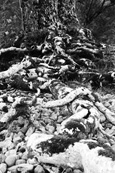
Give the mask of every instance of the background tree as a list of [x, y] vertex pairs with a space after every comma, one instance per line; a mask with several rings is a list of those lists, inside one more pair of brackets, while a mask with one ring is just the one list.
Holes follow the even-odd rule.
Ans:
[[76, 6], [80, 6], [79, 7], [81, 10], [81, 12], [83, 16], [84, 25], [88, 25], [93, 21], [101, 14], [107, 9], [115, 5], [115, 1], [105, 0], [93, 0], [85, 1], [80, 0], [76, 1]]
[[21, 16], [21, 12], [19, 6], [19, 0], [4, 0], [6, 1], [1, 0], [0, 3], [0, 47], [9, 46], [14, 42], [12, 41], [16, 38], [14, 37], [19, 34], [20, 30], [22, 30], [21, 25], [22, 20]]
[[90, 1], [84, 0], [80, 0], [76, 1], [76, 9], [79, 15], [79, 18], [83, 26], [88, 27], [92, 31], [94, 36], [99, 40], [103, 42], [112, 43], [114, 43], [114, 33], [115, 17], [114, 19], [115, 13], [115, 1], [113, 0], [112, 1], [108, 0], [88, 0]]

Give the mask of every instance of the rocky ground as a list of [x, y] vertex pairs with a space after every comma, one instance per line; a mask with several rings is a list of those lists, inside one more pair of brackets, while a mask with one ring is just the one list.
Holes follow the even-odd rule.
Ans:
[[[96, 43], [91, 37], [91, 35], [87, 36], [84, 30], [82, 29], [78, 31], [76, 37], [69, 34], [61, 33], [56, 35], [55, 32], [49, 29], [45, 36], [47, 38], [41, 45], [35, 45], [33, 42], [27, 45], [27, 42], [16, 40], [13, 47], [6, 48], [0, 50], [0, 56], [1, 60], [0, 69], [0, 145], [0, 172], [3, 173], [7, 172], [10, 173], [32, 173], [30, 172], [39, 173], [109, 173], [113, 173], [115, 170], [115, 104], [114, 87], [115, 77], [114, 66], [112, 62], [108, 62], [103, 51], [104, 45]], [[105, 66], [108, 71], [100, 73], [99, 68], [104, 70]], [[88, 29], [87, 34], [91, 34]], [[110, 66], [112, 70], [110, 72]]]

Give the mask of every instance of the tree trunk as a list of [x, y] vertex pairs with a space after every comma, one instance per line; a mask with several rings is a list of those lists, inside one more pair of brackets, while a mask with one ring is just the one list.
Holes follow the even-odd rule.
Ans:
[[[24, 19], [25, 25], [25, 29], [28, 30], [28, 29], [31, 31], [38, 29], [49, 28], [49, 27], [53, 29], [53, 27], [60, 27], [57, 25], [60, 25], [64, 30], [64, 28], [66, 29], [69, 27], [73, 27], [77, 28], [79, 26], [79, 22], [75, 11], [75, 0], [47, 0], [41, 1], [43, 0], [36, 1], [38, 0], [35, 0], [31, 1], [22, 1], [23, 5]], [[62, 26], [63, 24], [63, 28]]]

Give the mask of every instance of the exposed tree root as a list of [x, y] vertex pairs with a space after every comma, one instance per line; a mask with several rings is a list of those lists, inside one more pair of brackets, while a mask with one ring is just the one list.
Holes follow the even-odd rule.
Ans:
[[32, 63], [28, 60], [24, 60], [26, 61], [22, 61], [21, 63], [17, 64], [14, 65], [7, 70], [2, 72], [0, 72], [0, 79], [4, 79], [10, 77], [15, 74], [19, 71], [23, 69], [24, 68], [26, 68], [30, 66], [31, 64]]

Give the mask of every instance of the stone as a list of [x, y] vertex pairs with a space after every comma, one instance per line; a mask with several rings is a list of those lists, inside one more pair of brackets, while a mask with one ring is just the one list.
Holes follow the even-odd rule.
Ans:
[[41, 165], [37, 165], [34, 170], [34, 173], [45, 173], [45, 172], [42, 166]]
[[19, 159], [17, 160], [16, 161], [16, 165], [23, 164], [27, 162], [23, 159]]
[[111, 147], [114, 152], [115, 152], [115, 145], [114, 143]]
[[22, 141], [22, 138], [17, 134], [15, 134], [13, 138], [13, 143], [16, 145]]
[[78, 169], [74, 169], [73, 173], [84, 173]]
[[[36, 119], [37, 119], [41, 117], [41, 113], [39, 112], [37, 111], [39, 110], [34, 110], [34, 115], [32, 116]], [[35, 108], [34, 107], [34, 109], [35, 109]]]
[[28, 129], [28, 125], [26, 123], [23, 128], [20, 129], [20, 130], [24, 135], [26, 133]]
[[66, 171], [66, 173], [73, 173], [72, 168], [67, 168]]
[[21, 159], [23, 155], [23, 153], [19, 152], [18, 155], [18, 159]]
[[0, 171], [3, 173], [5, 173], [7, 169], [7, 165], [5, 163], [1, 163], [0, 166]]
[[46, 133], [46, 130], [44, 126], [42, 124], [39, 128], [39, 129], [42, 133]]
[[30, 126], [26, 133], [26, 137], [27, 135], [28, 137], [32, 135], [34, 133], [35, 129], [35, 127]]
[[8, 150], [5, 154], [6, 157], [10, 155], [16, 155], [16, 150], [14, 149], [10, 150]]
[[54, 133], [55, 131], [55, 127], [52, 125], [47, 124], [46, 127], [46, 131], [47, 129], [50, 133]]
[[11, 150], [15, 148], [15, 144], [12, 142], [10, 146], [9, 145], [8, 150]]
[[6, 108], [6, 103], [2, 102], [0, 104], [0, 110], [2, 110], [5, 106]]
[[9, 138], [7, 138], [3, 141], [0, 142], [0, 148], [3, 148], [1, 149], [6, 148], [10, 147], [11, 143], [12, 144], [10, 136]]
[[3, 98], [0, 98], [0, 102], [3, 102]]
[[51, 120], [50, 121], [49, 117], [44, 117], [43, 120], [45, 124], [49, 124]]
[[23, 138], [24, 140], [24, 134], [20, 131], [19, 130], [18, 134], [22, 140]]
[[0, 156], [0, 164], [4, 162], [6, 157], [5, 155], [1, 153]]
[[50, 119], [54, 120], [55, 122], [58, 118], [58, 117], [56, 113], [52, 113], [52, 116], [51, 114]]
[[8, 168], [8, 171], [15, 173], [18, 172], [29, 172], [33, 170], [34, 166], [30, 164], [24, 163], [25, 164], [21, 164], [13, 166]]
[[27, 161], [27, 163], [34, 165], [37, 164], [37, 160], [34, 158], [30, 159], [30, 157]]
[[6, 157], [5, 162], [8, 166], [9, 167], [13, 166], [15, 164], [16, 160], [16, 155], [10, 155]]
[[21, 158], [25, 160], [29, 159], [28, 158], [28, 153], [29, 152], [25, 151], [22, 156]]
[[61, 123], [63, 121], [63, 117], [61, 116], [59, 116], [57, 122], [57, 123]]
[[61, 127], [61, 125], [57, 123], [56, 126], [57, 135], [60, 131]]
[[13, 97], [9, 96], [7, 98], [8, 102], [13, 103], [14, 100]]

